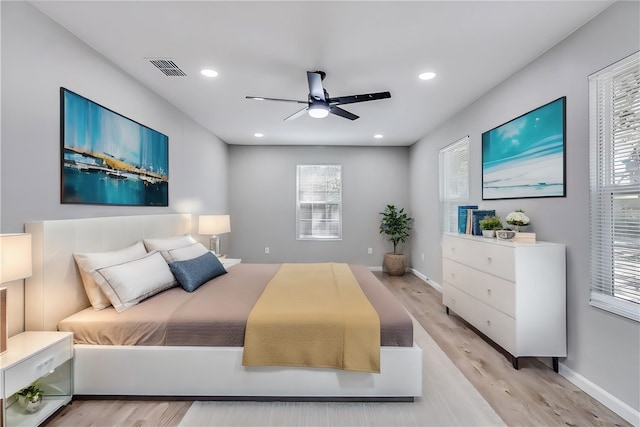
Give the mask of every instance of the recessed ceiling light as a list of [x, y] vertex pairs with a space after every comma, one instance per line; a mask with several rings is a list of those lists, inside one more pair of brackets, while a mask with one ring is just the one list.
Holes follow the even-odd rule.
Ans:
[[428, 80], [432, 79], [437, 75], [433, 72], [426, 72], [419, 74], [419, 76], [418, 77], [423, 80]]
[[260, 138], [264, 136], [264, 134], [260, 133], [254, 133], [254, 135], [255, 137]]
[[208, 77], [214, 77], [218, 76], [218, 72], [214, 70], [210, 69], [203, 69], [202, 71], [201, 69], [201, 74]]
[[374, 138], [379, 139], [383, 138], [383, 135], [381, 134], [376, 134], [375, 133]]

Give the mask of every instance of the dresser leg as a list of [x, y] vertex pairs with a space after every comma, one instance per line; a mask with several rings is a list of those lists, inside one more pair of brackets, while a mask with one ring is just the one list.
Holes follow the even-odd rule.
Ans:
[[449, 315], [449, 307], [447, 306], [446, 305], [445, 310], [446, 314]]
[[512, 365], [514, 369], [519, 370], [518, 357], [512, 356]]
[[553, 369], [555, 373], [558, 373], [559, 371], [558, 357], [552, 357], [552, 361]]

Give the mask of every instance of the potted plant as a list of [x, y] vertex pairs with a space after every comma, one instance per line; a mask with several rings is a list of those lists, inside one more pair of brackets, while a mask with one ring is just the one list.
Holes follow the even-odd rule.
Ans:
[[28, 387], [24, 388], [16, 393], [16, 397], [20, 406], [30, 413], [34, 413], [40, 408], [42, 400], [43, 394], [44, 393], [40, 386], [36, 381], [30, 385]]
[[384, 211], [380, 213], [383, 217], [379, 227], [379, 232], [386, 235], [393, 244], [393, 253], [386, 253], [384, 257], [383, 266], [389, 275], [402, 275], [406, 269], [407, 263], [405, 255], [397, 252], [399, 243], [404, 243], [409, 236], [413, 220], [404, 211], [404, 207], [399, 210], [393, 205], [388, 204]]
[[501, 230], [503, 227], [501, 220], [498, 216], [487, 216], [482, 219], [478, 222], [482, 231], [483, 236], [487, 238], [491, 238], [495, 237], [495, 230]]
[[527, 227], [530, 223], [530, 218], [525, 214], [523, 210], [519, 209], [508, 214], [506, 218], [506, 222], [514, 228], [514, 231], [519, 232], [521, 227]]

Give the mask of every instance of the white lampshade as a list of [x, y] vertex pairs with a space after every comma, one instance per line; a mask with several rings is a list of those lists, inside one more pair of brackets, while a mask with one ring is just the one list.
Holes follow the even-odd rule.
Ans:
[[230, 215], [199, 215], [199, 221], [198, 234], [218, 235], [221, 234], [228, 233], [231, 231], [230, 224]]
[[31, 238], [31, 234], [0, 234], [0, 283], [3, 283], [26, 278], [32, 276], [32, 259]]

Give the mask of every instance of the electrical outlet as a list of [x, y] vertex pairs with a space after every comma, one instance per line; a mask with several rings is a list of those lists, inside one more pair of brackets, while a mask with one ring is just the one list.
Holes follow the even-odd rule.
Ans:
[[422, 253], [421, 256], [421, 260], [424, 261], [425, 259], [424, 253]]
[[269, 253], [270, 255], [270, 249], [269, 247], [265, 247], [264, 252], [264, 253], [268, 255]]
[[367, 253], [369, 254], [373, 254], [373, 250], [372, 248], [368, 248], [368, 249]]

